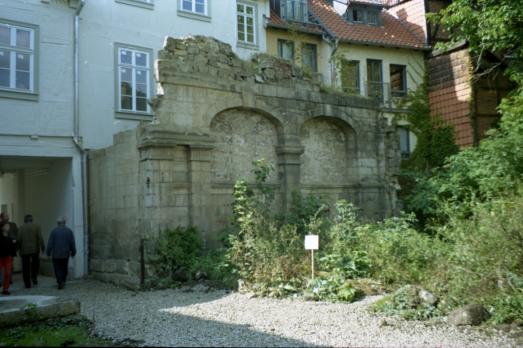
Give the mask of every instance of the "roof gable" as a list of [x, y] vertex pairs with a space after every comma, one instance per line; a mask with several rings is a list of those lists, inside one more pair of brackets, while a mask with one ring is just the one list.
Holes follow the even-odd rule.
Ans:
[[[400, 20], [385, 10], [380, 10], [379, 17], [380, 25], [370, 25], [362, 23], [350, 22], [345, 19], [336, 12], [333, 7], [324, 0], [309, 0], [309, 9], [312, 14], [330, 35], [343, 42], [392, 47], [416, 49], [426, 49], [424, 42], [403, 25]], [[384, 3], [368, 0], [361, 0], [357, 1], [353, 0], [349, 4], [371, 5], [378, 9], [383, 8]]]

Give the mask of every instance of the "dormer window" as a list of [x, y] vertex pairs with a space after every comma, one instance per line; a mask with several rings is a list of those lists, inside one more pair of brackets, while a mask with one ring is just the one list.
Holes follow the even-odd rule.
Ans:
[[270, 5], [272, 10], [273, 10], [282, 18], [288, 21], [292, 21], [305, 23], [309, 21], [308, 6], [308, 0], [271, 0]]
[[374, 10], [368, 10], [367, 13], [367, 24], [372, 25], [379, 25], [379, 12]]
[[357, 23], [365, 23], [365, 11], [360, 9], [356, 9], [358, 8], [352, 10], [354, 11], [352, 12], [353, 16], [353, 21]]
[[368, 7], [349, 7], [346, 12], [345, 16], [348, 21], [353, 23], [373, 25], [373, 26], [377, 26], [381, 25], [380, 14], [381, 8], [376, 8], [376, 6]]

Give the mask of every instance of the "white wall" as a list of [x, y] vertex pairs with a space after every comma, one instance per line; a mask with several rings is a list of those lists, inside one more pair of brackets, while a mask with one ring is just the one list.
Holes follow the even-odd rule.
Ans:
[[77, 199], [81, 195], [81, 191], [77, 190], [76, 184], [73, 179], [73, 171], [74, 161], [70, 159], [52, 159], [48, 168], [26, 169], [24, 172], [23, 178], [25, 190], [24, 195], [25, 211], [33, 215], [36, 223], [41, 225], [43, 238], [46, 244], [51, 230], [56, 227], [56, 223], [57, 217], [62, 216], [66, 217], [68, 227], [74, 231], [76, 245], [78, 252], [78, 256], [74, 258], [70, 265], [73, 269], [73, 276], [78, 277], [83, 276], [83, 254], [84, 250], [83, 241], [83, 236], [82, 211], [76, 211], [76, 205], [82, 201]]
[[[73, 94], [73, 28], [74, 10], [64, 2], [55, 1], [45, 2], [38, 0], [0, 0], [0, 19], [25, 23], [38, 26], [39, 39], [36, 54], [38, 58], [38, 65], [35, 71], [39, 83], [37, 100], [24, 100], [0, 95], [0, 171], [8, 172], [17, 183], [16, 187], [10, 185], [8, 179], [0, 180], [0, 199], [13, 201], [16, 221], [19, 225], [23, 223], [23, 215], [30, 213], [42, 224], [45, 239], [58, 215], [66, 215], [70, 226], [76, 235], [79, 256], [84, 254], [83, 240], [84, 236], [81, 178], [81, 154], [72, 141], [74, 122], [73, 111], [74, 107]], [[71, 264], [74, 268], [72, 276], [78, 277], [85, 273], [85, 263], [83, 257], [79, 257]]]
[[7, 206], [7, 211], [10, 215], [10, 219], [15, 222], [18, 223], [21, 217], [23, 217], [21, 212], [16, 208], [19, 206], [18, 189], [18, 176], [14, 173], [0, 173], [0, 206]]
[[39, 62], [39, 77], [38, 101], [26, 101], [0, 97], [0, 133], [5, 134], [52, 136], [61, 136], [70, 135], [73, 124], [72, 114], [73, 110], [73, 92], [72, 46], [73, 38], [72, 34], [73, 10], [62, 4], [44, 4], [37, 0], [0, 0], [0, 18], [39, 26], [39, 32], [40, 38], [38, 54]]
[[[266, 0], [248, 0], [244, 2], [257, 4], [257, 29], [258, 49], [246, 49], [238, 46], [236, 40], [236, 0], [209, 0], [210, 22], [179, 16], [178, 11], [179, 0], [154, 0], [154, 7], [150, 9], [118, 2], [114, 0], [88, 0], [81, 13], [80, 34], [80, 51], [81, 61], [80, 82], [80, 130], [86, 147], [92, 149], [102, 148], [111, 145], [113, 134], [125, 130], [136, 127], [139, 121], [132, 116], [126, 118], [120, 114], [116, 115], [115, 60], [114, 44], [119, 43], [152, 49], [155, 60], [158, 52], [162, 47], [166, 36], [181, 37], [192, 35], [200, 35], [213, 36], [219, 40], [230, 44], [235, 52], [244, 59], [254, 53], [266, 51], [266, 37], [263, 25], [263, 15], [268, 13], [270, 3]], [[144, 116], [137, 119], [150, 120], [152, 117]]]

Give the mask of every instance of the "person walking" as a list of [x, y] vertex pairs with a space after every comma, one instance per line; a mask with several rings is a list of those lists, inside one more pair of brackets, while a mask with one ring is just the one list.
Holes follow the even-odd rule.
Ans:
[[31, 288], [31, 280], [33, 286], [38, 284], [37, 278], [39, 271], [39, 253], [46, 251], [39, 224], [33, 224], [33, 215], [27, 214], [24, 218], [24, 224], [19, 229], [18, 233], [19, 239], [18, 238], [20, 254], [22, 261], [22, 268], [23, 280], [26, 288]]
[[[7, 229], [9, 237], [14, 241], [15, 245], [15, 251], [12, 256], [13, 258], [17, 256], [18, 244], [17, 242], [18, 238], [18, 228], [15, 222], [10, 221], [10, 217], [9, 213], [5, 212], [1, 212], [3, 213], [0, 213], [0, 218], [1, 224], [6, 225], [8, 225], [4, 227]], [[14, 272], [14, 264], [15, 263], [11, 262], [11, 269], [10, 273], [9, 282], [11, 284], [13, 283], [12, 278], [12, 276]]]
[[58, 289], [64, 289], [65, 283], [67, 277], [69, 256], [74, 257], [76, 254], [76, 250], [75, 241], [73, 233], [66, 225], [66, 221], [64, 217], [59, 217], [57, 220], [57, 226], [50, 234], [46, 250], [46, 255], [52, 258], [52, 261], [56, 279], [58, 284]]
[[0, 272], [1, 270], [3, 275], [2, 286], [3, 289], [2, 292], [3, 295], [8, 295], [10, 294], [9, 290], [10, 284], [13, 260], [13, 256], [16, 255], [16, 241], [12, 239], [9, 233], [9, 224], [5, 222], [0, 222]]

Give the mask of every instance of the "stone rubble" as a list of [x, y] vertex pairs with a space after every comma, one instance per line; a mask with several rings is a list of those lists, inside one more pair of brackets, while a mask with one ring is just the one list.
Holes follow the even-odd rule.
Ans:
[[435, 322], [409, 322], [396, 318], [376, 316], [368, 313], [365, 308], [381, 296], [371, 296], [353, 304], [314, 302], [307, 302], [297, 299], [250, 298], [246, 295], [235, 292], [198, 290], [187, 291], [172, 289], [154, 291], [134, 292], [93, 280], [69, 282], [67, 288], [59, 291], [52, 287], [43, 287], [19, 291], [28, 294], [58, 295], [64, 298], [81, 300], [81, 313], [95, 322], [95, 333], [112, 339], [116, 342], [126, 342], [146, 346], [287, 346], [372, 347], [516, 347], [518, 343], [501, 332], [487, 335], [475, 327], [458, 328], [446, 325], [443, 320]]

